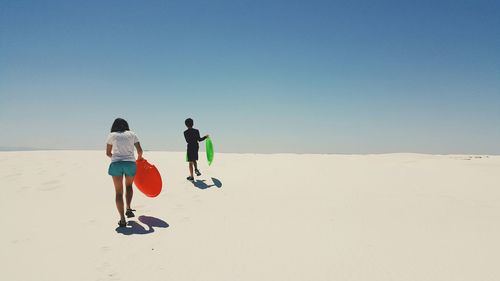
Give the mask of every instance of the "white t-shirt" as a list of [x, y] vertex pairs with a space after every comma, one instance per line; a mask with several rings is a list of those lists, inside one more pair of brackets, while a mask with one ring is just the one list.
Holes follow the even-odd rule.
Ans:
[[131, 161], [135, 162], [136, 161], [134, 153], [134, 144], [139, 142], [139, 140], [135, 133], [131, 131], [125, 131], [123, 132], [113, 132], [109, 134], [107, 140], [107, 144], [112, 145], [112, 155], [111, 160], [112, 162], [123, 161]]

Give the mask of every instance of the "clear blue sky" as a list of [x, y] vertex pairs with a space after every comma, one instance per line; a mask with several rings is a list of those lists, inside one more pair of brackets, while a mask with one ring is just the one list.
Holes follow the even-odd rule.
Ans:
[[202, 134], [211, 133], [218, 151], [234, 152], [363, 153], [403, 152], [500, 154], [500, 1], [206, 1], [0, 1], [0, 147], [24, 147], [78, 149], [101, 149], [114, 117], [126, 118], [146, 149], [183, 150], [185, 146], [182, 134], [185, 117], [193, 117]]

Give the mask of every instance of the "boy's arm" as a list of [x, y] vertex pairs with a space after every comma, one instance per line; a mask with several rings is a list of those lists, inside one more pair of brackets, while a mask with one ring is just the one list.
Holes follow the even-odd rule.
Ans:
[[205, 140], [209, 135], [205, 135], [204, 137], [200, 137], [199, 131], [197, 131], [198, 136], [197, 137], [198, 141], [200, 141], [200, 142]]

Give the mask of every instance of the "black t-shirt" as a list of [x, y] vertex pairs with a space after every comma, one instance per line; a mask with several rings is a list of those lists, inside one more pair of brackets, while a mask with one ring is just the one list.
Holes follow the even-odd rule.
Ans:
[[200, 137], [200, 134], [198, 130], [193, 128], [190, 128], [185, 131], [184, 130], [184, 135], [185, 139], [189, 146], [190, 145], [198, 145], [198, 142], [206, 139], [206, 137]]

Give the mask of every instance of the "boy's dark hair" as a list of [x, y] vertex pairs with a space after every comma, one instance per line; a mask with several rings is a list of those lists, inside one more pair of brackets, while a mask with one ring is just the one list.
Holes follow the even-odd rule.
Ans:
[[121, 118], [116, 118], [113, 123], [111, 128], [111, 132], [121, 132], [128, 131], [130, 130], [127, 121]]
[[190, 128], [192, 128], [194, 123], [193, 119], [189, 118], [185, 120], [185, 125]]

